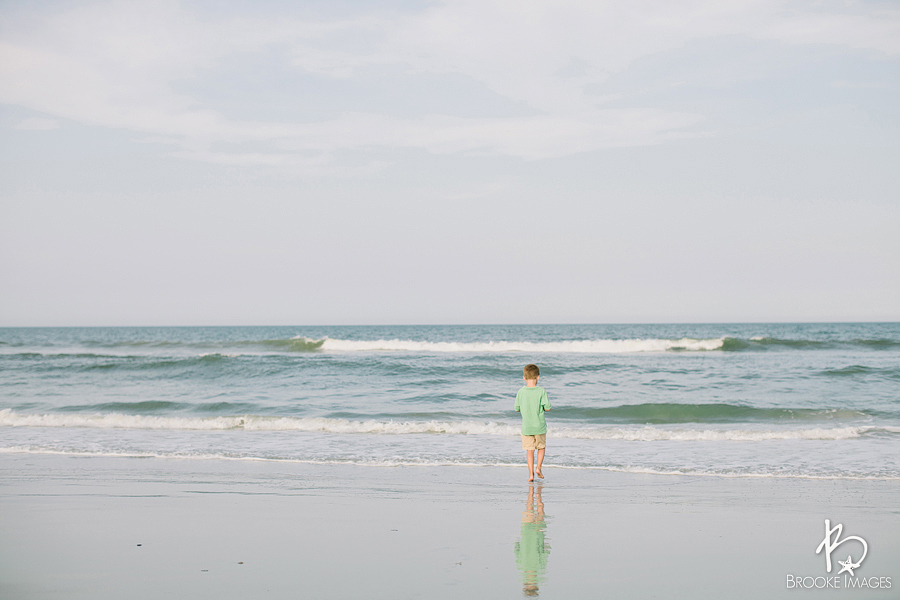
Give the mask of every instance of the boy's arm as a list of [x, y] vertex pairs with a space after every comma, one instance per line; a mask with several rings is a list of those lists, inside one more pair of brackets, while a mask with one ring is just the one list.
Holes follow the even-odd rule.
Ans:
[[550, 411], [551, 409], [551, 404], [549, 400], [549, 398], [545, 390], [542, 395], [541, 402], [541, 406], [544, 411]]
[[520, 412], [520, 397], [518, 393], [517, 392], [514, 409], [516, 412]]

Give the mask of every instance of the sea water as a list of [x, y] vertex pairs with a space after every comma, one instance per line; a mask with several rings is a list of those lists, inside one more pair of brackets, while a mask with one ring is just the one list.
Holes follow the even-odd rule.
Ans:
[[207, 459], [351, 463], [383, 467], [414, 465], [521, 466], [520, 419], [513, 407], [524, 364], [537, 363], [554, 409], [549, 413], [547, 467], [716, 476], [900, 479], [900, 323], [856, 323], [852, 324], [759, 324], [112, 328], [0, 328], [0, 452]]

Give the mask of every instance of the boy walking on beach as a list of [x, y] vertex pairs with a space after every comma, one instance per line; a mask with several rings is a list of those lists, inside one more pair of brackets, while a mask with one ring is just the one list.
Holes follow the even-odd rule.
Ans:
[[[551, 410], [551, 405], [545, 390], [537, 385], [540, 374], [539, 368], [533, 364], [524, 366], [523, 375], [526, 385], [518, 390], [515, 403], [515, 410], [522, 414], [522, 445], [526, 453], [526, 457], [529, 473], [529, 482], [533, 482], [535, 475], [543, 480], [542, 465], [545, 453], [547, 424], [543, 412]], [[535, 466], [534, 451], [537, 451], [537, 462]]]

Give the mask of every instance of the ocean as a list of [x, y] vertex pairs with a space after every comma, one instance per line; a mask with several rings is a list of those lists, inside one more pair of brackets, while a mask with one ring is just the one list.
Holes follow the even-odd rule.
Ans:
[[675, 476], [900, 479], [900, 323], [825, 324], [538, 325], [434, 326], [71, 328], [0, 328], [0, 453], [20, 453], [359, 464], [376, 468], [421, 465], [509, 466], [524, 470], [514, 399], [525, 363], [538, 363], [551, 401], [546, 467], [667, 474]]

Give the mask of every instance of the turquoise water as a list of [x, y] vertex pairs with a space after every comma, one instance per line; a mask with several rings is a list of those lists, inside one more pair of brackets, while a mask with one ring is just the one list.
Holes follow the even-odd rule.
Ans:
[[24, 452], [360, 463], [381, 466], [426, 464], [521, 465], [517, 414], [511, 410], [524, 363], [537, 362], [554, 408], [549, 415], [548, 466], [724, 476], [848, 477], [899, 478], [900, 469], [900, 323], [874, 324], [557, 325], [515, 326], [92, 328], [0, 328], [0, 452]]

